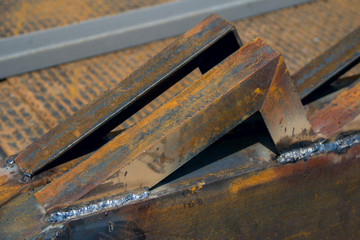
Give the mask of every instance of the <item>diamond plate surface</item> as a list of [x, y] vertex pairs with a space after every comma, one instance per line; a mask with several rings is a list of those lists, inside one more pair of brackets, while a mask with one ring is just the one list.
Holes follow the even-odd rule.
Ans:
[[151, 6], [171, 1], [173, 0], [123, 0], [119, 1], [115, 0], [84, 0], [80, 1], [64, 0], [8, 0], [2, 0], [0, 3], [0, 37], [7, 37], [39, 30], [66, 25], [86, 20], [104, 16], [116, 14], [138, 8]]

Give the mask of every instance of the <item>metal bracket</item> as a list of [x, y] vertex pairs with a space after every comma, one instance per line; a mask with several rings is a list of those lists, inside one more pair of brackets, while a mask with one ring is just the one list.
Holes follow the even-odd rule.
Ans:
[[[120, 179], [124, 191], [145, 187], [152, 187], [189, 160], [256, 112], [260, 110], [266, 120], [269, 120], [270, 105], [278, 96], [291, 103], [279, 106], [279, 115], [272, 118], [282, 117], [286, 126], [293, 130], [297, 137], [300, 133], [303, 138], [310, 135], [302, 133], [305, 128], [307, 134], [311, 131], [311, 126], [307, 121], [305, 112], [301, 105], [300, 98], [295, 94], [295, 90], [282, 57], [261, 39], [258, 38], [243, 47], [210, 70], [201, 78], [158, 109], [109, 142], [84, 161], [46, 186], [34, 195], [47, 211], [64, 207], [69, 205], [113, 175]], [[267, 121], [270, 132], [276, 144], [280, 147], [281, 140], [288, 135], [271, 122]], [[291, 125], [292, 117], [298, 118], [296, 124]], [[277, 96], [276, 90], [285, 91]], [[288, 112], [295, 115], [287, 116]]]
[[103, 136], [120, 124], [193, 70], [198, 67], [204, 73], [227, 57], [241, 46], [241, 42], [235, 30], [234, 26], [214, 14], [181, 36], [174, 42], [120, 83], [114, 88], [104, 93], [94, 102], [86, 106], [62, 123], [29, 146], [16, 157], [15, 162], [23, 172], [33, 175], [47, 165], [78, 144], [86, 139], [90, 141], [96, 141], [99, 137]]

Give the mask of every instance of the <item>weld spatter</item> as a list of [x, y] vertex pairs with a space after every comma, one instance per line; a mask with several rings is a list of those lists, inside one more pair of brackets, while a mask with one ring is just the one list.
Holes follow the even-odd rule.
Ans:
[[306, 147], [299, 148], [283, 153], [276, 158], [277, 162], [282, 163], [280, 164], [293, 163], [302, 160], [306, 160], [310, 157], [324, 153], [337, 152], [341, 152], [352, 146], [360, 143], [360, 132], [356, 132], [339, 138], [331, 142], [326, 140], [321, 140]]
[[117, 207], [121, 207], [140, 200], [147, 199], [150, 195], [150, 191], [144, 191], [143, 193], [137, 194], [126, 194], [123, 198], [113, 199], [109, 199], [85, 206], [77, 208], [73, 208], [68, 210], [55, 212], [50, 214], [47, 220], [51, 223], [57, 223], [70, 220], [77, 218], [84, 217], [88, 215], [108, 209]]

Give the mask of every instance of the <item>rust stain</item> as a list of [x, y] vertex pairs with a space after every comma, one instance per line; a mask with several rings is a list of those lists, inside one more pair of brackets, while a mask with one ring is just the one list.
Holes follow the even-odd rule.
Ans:
[[194, 186], [189, 189], [190, 193], [193, 194], [200, 190], [203, 186], [204, 184], [205, 186], [205, 182], [199, 182], [198, 184]]
[[237, 194], [239, 191], [258, 185], [273, 181], [274, 179], [278, 178], [279, 174], [278, 173], [275, 169], [268, 169], [264, 171], [261, 171], [263, 172], [257, 174], [255, 173], [251, 176], [247, 178], [243, 179], [242, 178], [236, 179], [230, 183], [229, 188], [229, 192], [232, 194]]

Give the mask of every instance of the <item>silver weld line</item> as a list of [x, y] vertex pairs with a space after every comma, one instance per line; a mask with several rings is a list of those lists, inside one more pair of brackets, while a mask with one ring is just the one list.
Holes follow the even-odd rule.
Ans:
[[293, 163], [302, 160], [306, 160], [310, 157], [321, 154], [325, 153], [336, 152], [340, 153], [352, 146], [360, 143], [360, 131], [355, 133], [349, 134], [336, 139], [333, 141], [321, 140], [306, 147], [298, 148], [281, 154], [276, 158], [277, 162], [284, 164], [289, 163]]
[[129, 204], [134, 202], [146, 199], [150, 196], [150, 191], [146, 191], [139, 194], [126, 194], [123, 198], [115, 199], [109, 199], [85, 206], [57, 212], [50, 214], [47, 220], [52, 223], [57, 223], [77, 218], [84, 217], [88, 215], [112, 208], [121, 207]]

